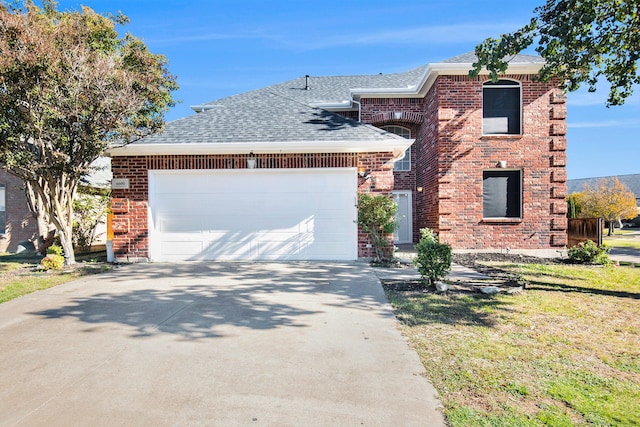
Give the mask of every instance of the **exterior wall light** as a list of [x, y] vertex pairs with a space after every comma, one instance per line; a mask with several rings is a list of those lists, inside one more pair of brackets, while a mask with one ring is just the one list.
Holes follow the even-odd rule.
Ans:
[[507, 161], [503, 160], [502, 160], [498, 162], [498, 166], [499, 168], [503, 168], [503, 169], [507, 167]]
[[247, 168], [250, 169], [254, 169], [256, 166], [256, 159], [254, 153], [251, 151], [246, 161], [247, 163]]
[[422, 186], [418, 186], [416, 189], [418, 193], [422, 193], [423, 192], [423, 188]]
[[358, 173], [361, 178], [366, 179], [370, 176], [370, 172], [367, 171], [365, 167], [361, 166], [359, 167], [358, 168]]

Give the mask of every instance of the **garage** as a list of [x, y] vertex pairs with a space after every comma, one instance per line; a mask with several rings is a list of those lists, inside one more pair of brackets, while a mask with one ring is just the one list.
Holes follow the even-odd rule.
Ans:
[[355, 260], [357, 256], [357, 218], [356, 197], [357, 177], [355, 168], [323, 168], [319, 169], [291, 169], [149, 170], [149, 254], [152, 261], [204, 260], [234, 261], [239, 260]]

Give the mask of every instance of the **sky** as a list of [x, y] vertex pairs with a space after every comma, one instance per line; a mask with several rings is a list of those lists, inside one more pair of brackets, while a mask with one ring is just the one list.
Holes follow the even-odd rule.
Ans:
[[[176, 76], [180, 89], [173, 94], [178, 103], [166, 116], [167, 122], [195, 113], [188, 107], [303, 76], [352, 75], [403, 72], [425, 64], [437, 62], [470, 51], [484, 39], [515, 30], [529, 21], [536, 7], [544, 1], [478, 0], [327, 0], [319, 1], [297, 0], [213, 0], [205, 1], [173, 0], [62, 0], [57, 2], [60, 10], [78, 10], [81, 4], [103, 13], [120, 11], [130, 18], [131, 23], [119, 29], [141, 38], [153, 53], [167, 56], [169, 71]], [[593, 94], [584, 89], [568, 94], [568, 159], [567, 170], [569, 179], [640, 173], [640, 148], [638, 144], [640, 128], [640, 89], [622, 106], [606, 108], [607, 87], [606, 82]]]

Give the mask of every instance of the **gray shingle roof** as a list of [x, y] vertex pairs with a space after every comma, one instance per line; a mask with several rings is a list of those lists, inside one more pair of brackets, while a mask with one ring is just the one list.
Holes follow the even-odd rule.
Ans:
[[[511, 58], [508, 62], [515, 64], [525, 64], [525, 63], [542, 64], [546, 61], [540, 56], [521, 54], [517, 54]], [[463, 64], [471, 64], [477, 61], [477, 57], [474, 52], [468, 52], [463, 54], [452, 57], [442, 61], [442, 63]]]
[[633, 192], [637, 200], [640, 200], [640, 174], [630, 174], [626, 175], [611, 176], [601, 177], [567, 180], [567, 189], [569, 194], [583, 191], [585, 185], [595, 186], [601, 179], [610, 180], [616, 178], [626, 186]]
[[281, 94], [269, 88], [265, 88], [222, 99], [210, 104], [212, 108], [200, 113], [169, 123], [164, 132], [146, 137], [134, 144], [142, 144], [187, 143], [185, 144], [230, 142], [236, 143], [257, 142], [324, 141], [385, 140], [399, 138], [394, 135], [377, 128], [357, 122], [319, 108], [311, 107]]
[[[305, 90], [306, 78], [302, 77], [256, 90], [202, 104], [204, 112], [168, 123], [163, 133], [148, 136], [132, 144], [138, 145], [149, 144], [241, 143], [245, 142], [258, 143], [301, 141], [337, 141], [390, 140], [398, 137], [380, 129], [351, 120], [317, 107], [340, 106], [351, 109], [352, 89], [368, 89], [417, 90], [430, 66], [426, 65], [402, 73], [350, 76], [309, 77], [309, 88]], [[444, 61], [452, 63], [465, 63], [471, 54], [464, 54]], [[516, 59], [531, 62], [541, 58], [520, 54]]]

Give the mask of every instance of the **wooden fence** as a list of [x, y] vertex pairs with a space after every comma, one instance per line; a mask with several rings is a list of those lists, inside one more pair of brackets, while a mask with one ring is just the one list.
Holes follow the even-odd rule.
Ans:
[[568, 247], [573, 247], [586, 240], [591, 240], [597, 244], [598, 246], [602, 244], [603, 218], [577, 218], [575, 219], [568, 219]]

